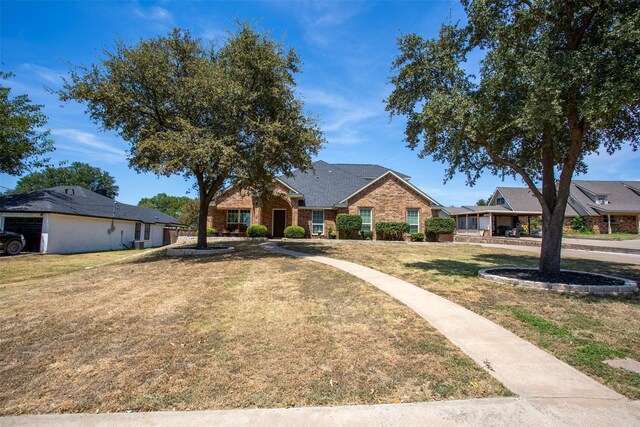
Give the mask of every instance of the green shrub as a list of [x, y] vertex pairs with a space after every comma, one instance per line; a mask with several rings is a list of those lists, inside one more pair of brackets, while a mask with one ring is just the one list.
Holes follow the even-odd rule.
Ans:
[[409, 224], [402, 222], [379, 222], [375, 224], [376, 230], [377, 240], [393, 240], [400, 241], [404, 239], [404, 234], [409, 232], [410, 228]]
[[360, 232], [362, 225], [362, 219], [359, 215], [347, 214], [338, 214], [336, 218], [336, 227], [341, 236], [348, 238], [351, 238], [355, 235]]
[[573, 230], [577, 231], [582, 232], [586, 230], [586, 225], [585, 220], [582, 216], [577, 216], [573, 218], [571, 226]]
[[206, 231], [207, 236], [211, 236], [217, 231], [216, 228], [207, 228]]
[[411, 233], [410, 237], [411, 241], [416, 242], [420, 242], [424, 241], [425, 237], [424, 233], [418, 232], [414, 232], [416, 233]]
[[431, 217], [424, 220], [426, 234], [427, 233], [440, 234], [452, 234], [455, 232], [456, 224], [454, 218], [449, 218]]
[[297, 226], [290, 226], [284, 229], [284, 235], [287, 239], [288, 238], [296, 239], [305, 237], [305, 231], [303, 227]]
[[361, 234], [363, 239], [366, 240], [372, 240], [373, 238], [373, 231], [362, 231]]
[[253, 237], [266, 237], [268, 233], [268, 232], [267, 228], [263, 225], [252, 225], [247, 228], [247, 232], [248, 236]]

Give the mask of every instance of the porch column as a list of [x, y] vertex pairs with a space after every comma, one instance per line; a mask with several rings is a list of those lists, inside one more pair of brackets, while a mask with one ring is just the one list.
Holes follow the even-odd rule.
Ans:
[[493, 235], [493, 217], [492, 213], [489, 213], [489, 236], [492, 237]]
[[481, 236], [480, 224], [479, 217], [480, 219], [480, 215], [481, 214], [477, 213], [476, 224], [476, 232], [477, 236], [479, 233]]
[[532, 235], [531, 224], [530, 215], [527, 216], [528, 222], [528, 233], [530, 237]]
[[638, 214], [637, 217], [637, 233], [640, 234], [640, 214]]
[[610, 214], [607, 214], [608, 232], [608, 234], [612, 234], [611, 221], [611, 219]]
[[469, 219], [468, 213], [465, 217], [465, 232], [467, 235], [469, 230], [469, 226], [468, 217]]

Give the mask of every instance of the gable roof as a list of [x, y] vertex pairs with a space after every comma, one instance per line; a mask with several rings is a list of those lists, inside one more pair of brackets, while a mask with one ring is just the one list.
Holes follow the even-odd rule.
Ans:
[[304, 196], [304, 201], [301, 201], [300, 206], [305, 207], [331, 208], [344, 202], [348, 198], [382, 177], [391, 173], [436, 205], [440, 204], [408, 182], [410, 177], [379, 165], [363, 164], [332, 164], [322, 161], [318, 161], [313, 164], [313, 170], [304, 172], [295, 171], [291, 177], [277, 177], [280, 182]]
[[[618, 212], [623, 213], [627, 212], [632, 213], [636, 213], [640, 212], [640, 195], [637, 191], [640, 186], [640, 182], [636, 181], [601, 181], [573, 180], [571, 188], [571, 196], [584, 208], [587, 215], [598, 215], [604, 213]], [[595, 200], [597, 196], [607, 196], [607, 204], [598, 204]]]
[[178, 225], [182, 224], [178, 220], [157, 210], [122, 203], [79, 186], [59, 186], [25, 193], [8, 195], [0, 197], [0, 212], [54, 213], [136, 221], [148, 223], [156, 223]]

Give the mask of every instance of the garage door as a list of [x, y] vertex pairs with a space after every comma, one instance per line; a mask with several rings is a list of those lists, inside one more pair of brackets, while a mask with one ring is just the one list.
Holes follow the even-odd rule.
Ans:
[[26, 240], [26, 245], [23, 251], [34, 252], [40, 252], [40, 245], [42, 229], [42, 218], [5, 217], [4, 222], [4, 227], [5, 231], [10, 231], [22, 234]]

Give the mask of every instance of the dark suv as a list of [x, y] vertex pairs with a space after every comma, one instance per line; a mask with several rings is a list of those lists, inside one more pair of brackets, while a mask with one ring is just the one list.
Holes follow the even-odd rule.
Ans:
[[26, 244], [25, 238], [21, 234], [13, 232], [5, 231], [0, 230], [0, 253], [11, 255], [16, 255], [23, 249]]

